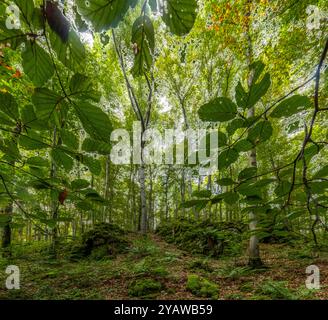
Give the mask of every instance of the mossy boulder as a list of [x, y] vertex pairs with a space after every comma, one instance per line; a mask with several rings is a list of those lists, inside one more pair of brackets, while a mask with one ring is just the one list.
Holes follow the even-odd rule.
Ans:
[[157, 228], [156, 232], [165, 239], [168, 243], [175, 243], [180, 248], [193, 253], [196, 253], [218, 257], [222, 255], [238, 255], [242, 250], [242, 245], [243, 234], [247, 227], [241, 222], [226, 222], [214, 223], [210, 221], [202, 221], [202, 222], [183, 219], [175, 219], [163, 223]]
[[130, 284], [128, 292], [129, 296], [135, 297], [139, 297], [139, 298], [143, 297], [145, 298], [154, 296], [157, 293], [161, 291], [163, 287], [161, 283], [158, 281], [154, 280], [150, 278], [147, 278], [143, 279], [139, 279], [135, 281], [134, 281]]
[[94, 228], [90, 230], [83, 234], [81, 242], [76, 244], [72, 248], [71, 252], [71, 256], [72, 260], [87, 257], [98, 260], [109, 257], [115, 257], [119, 253], [123, 252], [129, 247], [129, 243], [125, 237], [124, 231], [116, 225], [108, 223], [102, 223], [94, 226]]
[[187, 283], [187, 290], [188, 290], [195, 295], [199, 297], [209, 298], [214, 300], [218, 300], [219, 289], [218, 285], [204, 278], [194, 274], [188, 276]]

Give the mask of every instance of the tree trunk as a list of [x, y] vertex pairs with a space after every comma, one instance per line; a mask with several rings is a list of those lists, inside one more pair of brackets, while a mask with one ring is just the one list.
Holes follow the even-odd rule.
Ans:
[[141, 220], [140, 229], [142, 234], [146, 234], [147, 232], [147, 200], [146, 196], [145, 177], [145, 167], [144, 163], [142, 163], [139, 168], [139, 176], [140, 190], [141, 210]]
[[[252, 234], [250, 238], [249, 247], [249, 265], [252, 267], [258, 267], [264, 264], [261, 262], [259, 247], [259, 242], [258, 237], [254, 234]], [[249, 214], [249, 228], [251, 232], [254, 232], [257, 228], [257, 219], [256, 215], [252, 210]], [[253, 167], [257, 168], [256, 148], [255, 150], [255, 148], [250, 151], [249, 158], [250, 166]], [[255, 112], [254, 108], [251, 108], [248, 113], [248, 117], [250, 117], [254, 116]]]
[[2, 243], [3, 255], [4, 257], [8, 257], [11, 256], [11, 252], [10, 248], [11, 242], [11, 233], [12, 235], [11, 229], [11, 225], [10, 225], [12, 218], [11, 216], [13, 212], [13, 205], [12, 200], [6, 207], [4, 211], [4, 213], [8, 218], [8, 220], [6, 224], [4, 225], [2, 233]]

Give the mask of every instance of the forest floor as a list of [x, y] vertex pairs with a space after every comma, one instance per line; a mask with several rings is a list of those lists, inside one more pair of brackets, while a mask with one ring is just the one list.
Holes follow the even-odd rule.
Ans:
[[[150, 279], [161, 284], [161, 289], [154, 293], [142, 298], [163, 299], [201, 299], [188, 290], [186, 285], [188, 276], [192, 274], [198, 275], [217, 285], [220, 299], [328, 299], [328, 253], [315, 257], [302, 253], [298, 249], [282, 244], [261, 244], [261, 255], [266, 268], [262, 270], [252, 270], [246, 267], [247, 257], [213, 259], [198, 255], [193, 255], [178, 249], [173, 245], [167, 243], [154, 234], [144, 238], [138, 235], [131, 235], [132, 246], [128, 252], [111, 259], [96, 261], [88, 259], [73, 262], [63, 258], [53, 261], [45, 258], [41, 251], [32, 246], [21, 247], [10, 260], [0, 258], [0, 299], [107, 299], [111, 300], [132, 299], [140, 299], [131, 295], [129, 288], [138, 280]], [[20, 268], [21, 277], [19, 290], [9, 290], [5, 288], [6, 268], [9, 264], [16, 265]], [[320, 290], [306, 290], [305, 281], [307, 277], [306, 267], [313, 264], [320, 268]]]

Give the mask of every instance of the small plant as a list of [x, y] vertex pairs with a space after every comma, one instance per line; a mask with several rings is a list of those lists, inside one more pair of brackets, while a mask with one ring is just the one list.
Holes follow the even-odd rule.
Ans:
[[260, 270], [255, 270], [249, 267], [243, 266], [245, 267], [237, 267], [231, 266], [227, 266], [219, 270], [219, 274], [222, 276], [233, 279], [237, 279], [244, 276], [247, 276], [259, 271]]
[[202, 297], [214, 299], [218, 299], [218, 295], [219, 289], [218, 285], [208, 280], [197, 275], [189, 275], [187, 281], [187, 289], [197, 296]]
[[146, 237], [144, 238], [135, 240], [132, 246], [129, 251], [130, 251], [130, 253], [137, 257], [142, 258], [140, 257], [152, 256], [156, 255], [159, 253], [159, 249], [154, 243], [152, 240]]
[[269, 297], [274, 300], [295, 300], [298, 298], [287, 286], [288, 283], [285, 281], [276, 281], [268, 280], [261, 284], [261, 285], [257, 291], [259, 293]]
[[207, 272], [212, 272], [214, 271], [212, 267], [209, 264], [208, 260], [206, 259], [199, 259], [192, 261], [189, 265], [189, 269], [192, 270], [203, 270]]
[[139, 279], [135, 281], [130, 284], [128, 292], [129, 296], [138, 297], [142, 297], [147, 298], [145, 297], [150, 297], [162, 290], [162, 284], [158, 281], [148, 278], [144, 279]]
[[240, 287], [240, 291], [243, 292], [252, 292], [254, 289], [253, 283], [251, 282], [245, 282], [247, 283], [243, 283]]

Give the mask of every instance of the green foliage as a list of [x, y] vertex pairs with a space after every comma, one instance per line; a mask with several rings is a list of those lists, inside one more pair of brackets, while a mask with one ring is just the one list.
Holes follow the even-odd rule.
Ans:
[[125, 1], [115, 0], [108, 2], [107, 0], [93, 1], [77, 0], [76, 3], [78, 8], [78, 12], [82, 15], [83, 18], [92, 23], [93, 28], [98, 32], [111, 28], [115, 28], [118, 24], [124, 17], [130, 6], [134, 7], [138, 0], [127, 0]]
[[162, 17], [163, 20], [169, 28], [170, 31], [175, 34], [181, 36], [189, 33], [193, 26], [196, 19], [196, 15], [197, 15], [196, 11], [198, 7], [197, 0], [166, 0], [165, 8], [163, 8]]
[[129, 285], [129, 296], [143, 298], [147, 298], [152, 297], [162, 290], [163, 287], [161, 283], [150, 278], [147, 278], [143, 279], [139, 279], [133, 282]]
[[212, 223], [208, 221], [201, 222], [191, 221], [187, 221], [182, 219], [180, 220], [163, 223], [155, 231], [167, 241], [177, 244], [181, 249], [189, 251], [193, 253], [198, 253], [217, 257], [223, 254], [228, 255], [234, 255], [241, 250], [241, 243], [242, 233], [244, 226], [243, 224], [238, 225], [238, 223]]
[[288, 98], [286, 99], [277, 106], [270, 115], [270, 117], [277, 118], [285, 117], [289, 117], [295, 114], [305, 110], [311, 107], [312, 103], [310, 99], [305, 96], [295, 95]]
[[276, 281], [268, 280], [261, 284], [257, 292], [264, 295], [269, 297], [274, 300], [293, 300], [297, 299], [297, 297], [291, 290], [287, 288], [287, 282], [285, 281]]
[[191, 291], [194, 295], [201, 297], [209, 298], [214, 300], [218, 300], [219, 289], [218, 285], [204, 278], [197, 275], [191, 274], [193, 275], [188, 275], [187, 282], [186, 286], [187, 290]]
[[135, 77], [143, 75], [145, 72], [150, 70], [153, 63], [153, 56], [155, 48], [155, 41], [154, 28], [152, 22], [149, 17], [144, 15], [139, 17], [134, 23], [132, 29], [132, 37], [131, 41], [135, 47], [135, 56], [134, 65], [132, 69], [132, 73]]
[[199, 116], [202, 121], [221, 122], [225, 122], [234, 119], [236, 115], [237, 111], [237, 107], [231, 100], [227, 98], [222, 97], [220, 98], [216, 98], [210, 102], [200, 107], [198, 111]]
[[124, 237], [124, 233], [122, 229], [117, 226], [113, 224], [106, 223], [102, 223], [94, 226], [94, 228], [84, 233], [82, 239], [80, 243], [73, 246], [71, 255], [71, 259], [75, 260], [84, 257], [88, 257], [96, 259], [100, 259], [105, 258], [111, 256], [115, 257], [118, 253], [126, 251], [129, 244], [128, 240]]
[[34, 84], [39, 87], [44, 85], [52, 76], [54, 73], [54, 67], [50, 57], [48, 53], [38, 45], [33, 42], [28, 42], [27, 46], [24, 51], [22, 55], [23, 63], [22, 61], [24, 71], [29, 77]]

